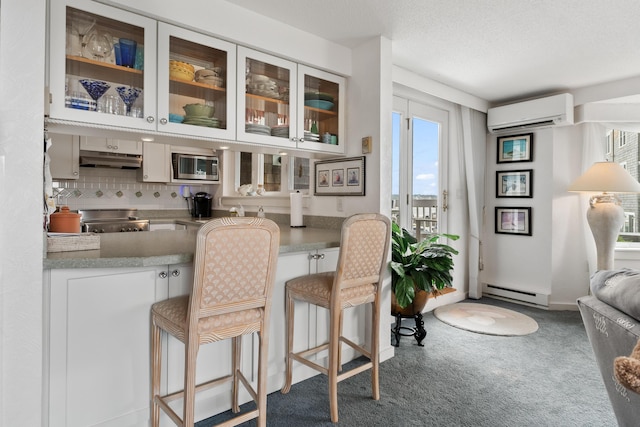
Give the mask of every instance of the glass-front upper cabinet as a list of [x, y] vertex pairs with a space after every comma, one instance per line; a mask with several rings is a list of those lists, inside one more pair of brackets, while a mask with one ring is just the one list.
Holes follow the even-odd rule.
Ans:
[[99, 3], [74, 0], [51, 0], [51, 7], [49, 60], [50, 118], [139, 129], [156, 129], [156, 21]]
[[345, 78], [301, 65], [298, 65], [298, 104], [302, 111], [298, 116], [298, 147], [303, 149], [341, 154], [345, 153], [344, 127], [345, 93]]
[[238, 70], [237, 140], [280, 146], [286, 148], [297, 148], [296, 131], [297, 119], [295, 106], [296, 96], [296, 64], [289, 61], [239, 46], [238, 51]]
[[235, 139], [236, 45], [201, 34], [160, 22], [158, 28], [158, 131], [230, 139]]
[[340, 154], [345, 153], [344, 127], [345, 78], [238, 46], [238, 83], [237, 132], [238, 140], [275, 145], [285, 148], [297, 148], [307, 150]]

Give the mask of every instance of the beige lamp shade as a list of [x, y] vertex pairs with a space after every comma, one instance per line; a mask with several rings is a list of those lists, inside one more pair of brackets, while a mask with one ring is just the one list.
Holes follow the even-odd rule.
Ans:
[[581, 176], [569, 186], [568, 191], [577, 192], [583, 191], [588, 192], [628, 193], [640, 193], [640, 183], [629, 174], [620, 164], [613, 162], [596, 162]]

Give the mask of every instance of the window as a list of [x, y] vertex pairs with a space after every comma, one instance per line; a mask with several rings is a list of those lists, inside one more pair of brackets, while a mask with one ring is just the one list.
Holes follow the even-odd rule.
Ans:
[[440, 196], [446, 188], [446, 151], [448, 113], [446, 111], [399, 97], [394, 97], [394, 112], [392, 118], [392, 219], [402, 227], [412, 232], [418, 239], [430, 233], [446, 231], [446, 215], [438, 215], [442, 203]]
[[[639, 166], [640, 156], [640, 148], [638, 142], [638, 133], [619, 130], [617, 129], [610, 129], [607, 133], [607, 160], [619, 163], [630, 175], [636, 179], [640, 178], [640, 170]], [[618, 194], [625, 214], [625, 222], [618, 239], [619, 243], [626, 242], [635, 245], [640, 244], [640, 233], [637, 226], [636, 219], [640, 210], [640, 199], [637, 194]]]

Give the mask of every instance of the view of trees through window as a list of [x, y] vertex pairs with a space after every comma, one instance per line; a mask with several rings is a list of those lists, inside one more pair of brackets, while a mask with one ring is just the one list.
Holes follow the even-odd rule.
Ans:
[[[624, 168], [637, 180], [640, 174], [639, 168], [640, 158], [640, 148], [638, 138], [638, 133], [629, 132], [612, 129], [607, 132], [606, 149], [606, 157], [608, 161], [612, 161], [618, 163]], [[621, 200], [625, 215], [625, 222], [619, 237], [619, 241], [626, 242], [640, 242], [640, 227], [638, 224], [638, 216], [640, 209], [640, 199], [637, 194], [619, 194], [618, 196]]]

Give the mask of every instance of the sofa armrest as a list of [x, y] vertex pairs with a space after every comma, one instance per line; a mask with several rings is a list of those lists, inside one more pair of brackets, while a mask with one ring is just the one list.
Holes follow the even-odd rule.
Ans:
[[593, 350], [616, 417], [620, 426], [637, 426], [640, 419], [640, 395], [627, 389], [616, 380], [613, 371], [613, 361], [617, 356], [629, 356], [640, 338], [640, 322], [636, 319], [605, 303], [592, 296], [578, 298], [577, 302], [581, 313], [587, 334]]

